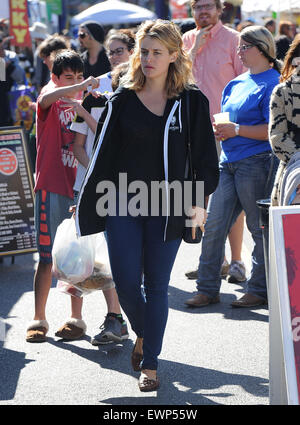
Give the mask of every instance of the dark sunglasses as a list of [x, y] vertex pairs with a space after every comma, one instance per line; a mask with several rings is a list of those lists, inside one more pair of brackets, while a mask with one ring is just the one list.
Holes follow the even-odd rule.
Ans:
[[79, 33], [78, 36], [82, 39], [83, 39], [88, 35], [85, 33]]

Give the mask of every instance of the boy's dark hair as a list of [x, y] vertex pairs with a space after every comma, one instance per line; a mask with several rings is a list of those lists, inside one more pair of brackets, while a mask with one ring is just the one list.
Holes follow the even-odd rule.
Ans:
[[47, 57], [53, 52], [58, 51], [64, 49], [68, 49], [70, 46], [66, 39], [64, 37], [60, 36], [50, 36], [39, 45], [38, 51], [38, 55], [43, 58], [43, 57]]
[[75, 73], [79, 73], [84, 71], [84, 64], [79, 54], [76, 52], [70, 49], [66, 49], [58, 52], [55, 57], [53, 62], [52, 73], [58, 77], [64, 72], [62, 71], [69, 69]]

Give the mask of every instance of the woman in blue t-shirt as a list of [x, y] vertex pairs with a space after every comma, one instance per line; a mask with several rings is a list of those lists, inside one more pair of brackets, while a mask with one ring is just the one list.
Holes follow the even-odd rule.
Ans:
[[221, 282], [220, 271], [224, 255], [226, 237], [239, 214], [244, 210], [246, 214], [247, 227], [251, 233], [254, 243], [254, 248], [252, 254], [252, 270], [248, 282], [246, 294], [240, 299], [233, 302], [232, 307], [251, 307], [267, 303], [267, 293], [262, 234], [259, 224], [259, 211], [256, 204], [257, 200], [269, 197], [278, 163], [272, 154], [268, 138], [269, 104], [272, 91], [279, 81], [279, 63], [276, 59], [275, 44], [271, 33], [265, 28], [261, 26], [250, 26], [241, 31], [238, 52], [243, 64], [250, 70], [228, 83], [223, 92], [222, 101], [222, 112], [229, 112], [229, 122], [220, 124], [214, 124], [216, 138], [221, 142], [222, 148], [220, 160], [220, 178], [218, 188], [211, 197], [208, 207], [208, 215], [200, 260], [199, 275], [197, 282], [198, 293], [186, 304], [198, 306], [219, 302], [219, 294]]

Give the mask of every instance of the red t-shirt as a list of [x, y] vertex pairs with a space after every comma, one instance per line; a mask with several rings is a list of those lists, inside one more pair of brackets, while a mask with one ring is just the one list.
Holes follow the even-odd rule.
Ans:
[[59, 194], [73, 199], [73, 188], [76, 176], [78, 162], [73, 153], [73, 145], [75, 133], [70, 130], [71, 124], [75, 117], [74, 111], [66, 111], [67, 108], [61, 106], [62, 102], [58, 100], [47, 109], [41, 109], [37, 102], [37, 121], [36, 130], [37, 134], [36, 141], [37, 148], [36, 169], [36, 177], [35, 192], [42, 189], [50, 192]]

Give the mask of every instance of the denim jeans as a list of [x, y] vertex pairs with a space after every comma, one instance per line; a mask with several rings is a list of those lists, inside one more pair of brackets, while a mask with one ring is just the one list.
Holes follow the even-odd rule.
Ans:
[[138, 337], [143, 337], [143, 357], [142, 368], [157, 370], [157, 358], [160, 353], [168, 315], [168, 287], [171, 271], [180, 245], [181, 239], [164, 242], [163, 238], [165, 221], [165, 217], [145, 217], [117, 216], [106, 218], [106, 227], [108, 247], [112, 273], [121, 306], [129, 320], [132, 329]]
[[259, 210], [256, 204], [257, 200], [270, 197], [279, 160], [270, 152], [258, 154], [232, 163], [220, 163], [220, 179], [217, 189], [210, 198], [208, 208], [208, 215], [202, 242], [202, 252], [200, 258], [198, 271], [197, 290], [204, 295], [214, 297], [219, 294], [221, 283], [220, 272], [224, 258], [225, 244], [228, 233], [243, 209], [246, 215], [246, 223], [254, 242], [254, 248], [252, 254], [252, 267], [251, 274], [247, 282], [247, 292], [267, 300], [267, 293], [262, 235], [262, 231], [259, 225]]

